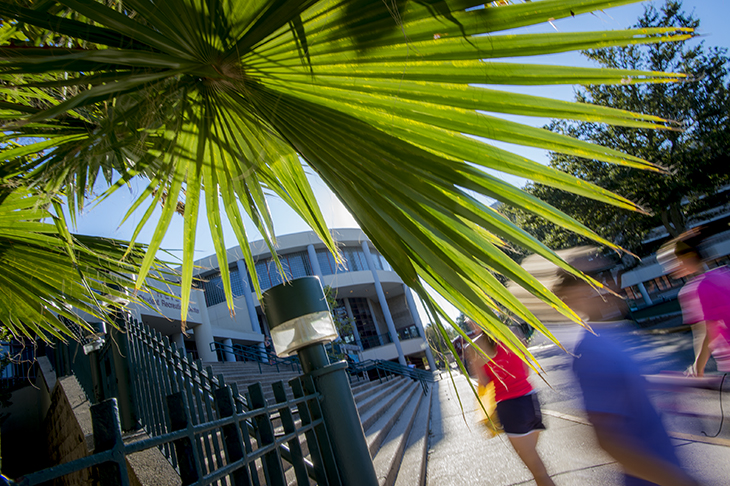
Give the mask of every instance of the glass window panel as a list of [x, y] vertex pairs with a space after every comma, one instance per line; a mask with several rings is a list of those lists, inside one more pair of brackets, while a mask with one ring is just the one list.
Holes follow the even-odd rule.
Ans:
[[373, 264], [376, 270], [384, 270], [383, 265], [382, 259], [380, 254], [376, 252], [371, 252], [371, 256], [373, 261]]
[[232, 293], [234, 297], [239, 297], [244, 295], [244, 286], [238, 268], [237, 268], [230, 271], [231, 287]]
[[335, 273], [336, 268], [334, 258], [332, 254], [327, 250], [317, 250], [317, 258], [323, 275], [331, 275]]
[[306, 252], [301, 252], [287, 255], [287, 257], [292, 278], [297, 278], [312, 275], [313, 273], [310, 265], [308, 256]]
[[219, 273], [208, 276], [202, 278], [206, 279], [203, 283], [204, 294], [207, 306], [210, 307], [225, 301], [225, 294], [223, 290], [223, 286], [221, 277]]
[[282, 277], [279, 272], [273, 259], [269, 259], [267, 262], [267, 268], [270, 281], [270, 287], [272, 287], [280, 284], [283, 282]]
[[358, 261], [358, 270], [361, 271], [368, 270], [367, 258], [366, 257], [365, 253], [361, 250], [357, 250], [355, 253], [356, 257]]
[[385, 258], [381, 255], [379, 253], [378, 258], [379, 256], [378, 260], [379, 260], [383, 270], [388, 271], [392, 271], [392, 268]]
[[268, 270], [268, 261], [264, 260], [256, 263], [256, 271], [261, 289], [264, 290], [272, 287], [271, 281], [269, 277]]

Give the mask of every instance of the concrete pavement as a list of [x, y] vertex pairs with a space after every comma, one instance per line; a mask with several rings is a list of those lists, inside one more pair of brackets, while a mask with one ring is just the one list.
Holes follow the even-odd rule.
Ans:
[[[446, 373], [432, 393], [432, 408], [426, 481], [427, 486], [491, 485], [496, 486], [519, 485], [535, 485], [528, 470], [521, 462], [504, 435], [486, 439], [476, 423], [478, 419], [477, 404], [465, 377], [455, 373], [453, 382]], [[543, 406], [544, 421], [548, 430], [541, 434], [538, 449], [556, 486], [623, 484], [620, 467], [597, 445], [592, 427], [583, 417], [553, 410]], [[730, 442], [727, 438], [711, 439], [685, 433], [673, 435], [678, 454], [689, 472], [705, 485], [718, 486], [730, 484]]]

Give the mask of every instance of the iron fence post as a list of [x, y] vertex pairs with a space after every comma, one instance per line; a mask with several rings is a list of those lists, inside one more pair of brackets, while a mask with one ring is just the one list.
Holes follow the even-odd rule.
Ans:
[[111, 450], [114, 458], [114, 463], [103, 463], [96, 467], [97, 484], [113, 486], [128, 486], [129, 482], [119, 417], [119, 412], [116, 399], [112, 398], [90, 406], [95, 453], [103, 452]]
[[127, 322], [128, 316], [122, 311], [118, 311], [115, 316], [116, 325], [111, 327], [110, 335], [112, 342], [112, 358], [117, 384], [117, 396], [122, 428], [124, 430], [136, 430], [139, 426], [137, 417], [137, 413], [133, 399], [131, 386], [128, 353], [127, 335], [128, 329]]
[[101, 403], [104, 399], [104, 390], [103, 390], [101, 365], [99, 357], [99, 351], [94, 351], [88, 352], [88, 357], [90, 365], [90, 372], [95, 404]]
[[330, 364], [324, 345], [318, 343], [297, 350], [305, 377], [310, 376], [313, 380], [316, 388], [322, 395], [321, 408], [327, 431], [343, 484], [350, 486], [377, 486], [378, 482], [374, 467], [346, 371], [347, 363], [343, 361]]
[[[222, 431], [225, 443], [225, 447], [228, 463], [232, 463], [244, 458], [245, 455], [243, 441], [241, 435], [240, 423], [236, 423], [222, 427]], [[226, 387], [214, 390], [215, 402], [219, 417], [224, 418], [233, 416], [236, 412], [230, 387]], [[250, 480], [247, 467], [241, 467], [231, 475], [232, 482], [234, 486], [250, 485]]]
[[[184, 437], [174, 441], [175, 450], [181, 479], [184, 486], [197, 482], [199, 478], [194, 447], [190, 437]], [[171, 432], [186, 429], [190, 429], [189, 421], [183, 396], [183, 392], [175, 392], [166, 397]]]

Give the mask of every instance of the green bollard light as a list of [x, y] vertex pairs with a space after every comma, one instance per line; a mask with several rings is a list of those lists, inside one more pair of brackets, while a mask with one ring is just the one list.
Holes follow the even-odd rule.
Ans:
[[321, 408], [327, 431], [334, 454], [342, 483], [349, 486], [377, 486], [378, 482], [346, 371], [347, 362], [330, 363], [324, 345], [338, 337], [319, 277], [303, 277], [271, 288], [263, 293], [263, 306], [270, 328], [273, 345], [277, 355], [285, 357], [296, 353], [300, 360], [304, 374], [312, 376], [316, 388], [322, 395]]

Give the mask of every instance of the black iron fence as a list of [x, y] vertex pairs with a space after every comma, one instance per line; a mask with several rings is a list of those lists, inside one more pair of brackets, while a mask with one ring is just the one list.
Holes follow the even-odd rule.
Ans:
[[[97, 398], [114, 399], [114, 417], [121, 413], [121, 426], [117, 417], [114, 427], [120, 430], [102, 439], [114, 444], [95, 449], [95, 455], [26, 476], [18, 484], [33, 485], [91, 467], [107, 479], [98, 484], [129, 484], [125, 469], [114, 465], [124, 464], [124, 456], [157, 446], [184, 480], [182, 484], [253, 485], [316, 484], [337, 485], [341, 482], [319, 405], [320, 398], [310, 378], [291, 380], [289, 393], [282, 382], [273, 384], [276, 405], [266, 404], [260, 383], [249, 387], [247, 398], [241, 397], [235, 384], [227, 386], [222, 375], [215, 377], [210, 367], [204, 368], [202, 362], [183, 355], [168, 338], [140, 323], [131, 321], [118, 323], [124, 331], [113, 330], [103, 347], [86, 357], [79, 344], [57, 344], [53, 357], [58, 375], [76, 374], [90, 400], [99, 402], [92, 409], [109, 402]], [[129, 429], [125, 422], [142, 426], [151, 438], [130, 444], [121, 444], [121, 428]], [[99, 426], [108, 432], [110, 418]]]
[[[282, 381], [273, 385], [277, 403], [271, 406], [263, 405], [253, 410], [242, 412], [233, 397], [230, 387], [225, 386], [216, 390], [214, 404], [217, 417], [209, 422], [195, 424], [190, 409], [189, 395], [180, 390], [165, 397], [165, 408], [169, 421], [169, 429], [166, 433], [140, 441], [124, 445], [116, 398], [108, 399], [91, 407], [95, 454], [28, 475], [11, 484], [26, 486], [39, 485], [78, 471], [91, 468], [94, 484], [127, 486], [131, 484], [126, 465], [126, 456], [157, 447], [173, 451], [183, 486], [216, 484], [245, 485], [265, 485], [310, 484], [310, 477], [317, 484], [340, 484], [336, 467], [330, 455], [319, 453], [329, 448], [319, 405], [319, 395], [313, 392], [314, 386], [311, 380], [297, 378], [290, 383], [295, 398], [287, 402]], [[219, 443], [223, 454], [216, 458], [204, 453], [200, 443]], [[249, 394], [254, 401], [263, 403], [263, 390], [260, 384], [249, 386]], [[290, 452], [290, 467], [286, 469], [279, 453], [284, 445]], [[253, 423], [257, 431], [256, 438], [249, 437], [248, 428]], [[295, 420], [291, 409], [300, 410], [299, 420]], [[312, 462], [307, 461], [304, 452], [307, 448]], [[278, 417], [279, 427], [274, 426], [274, 416]], [[302, 443], [301, 436], [306, 437], [306, 448]]]

